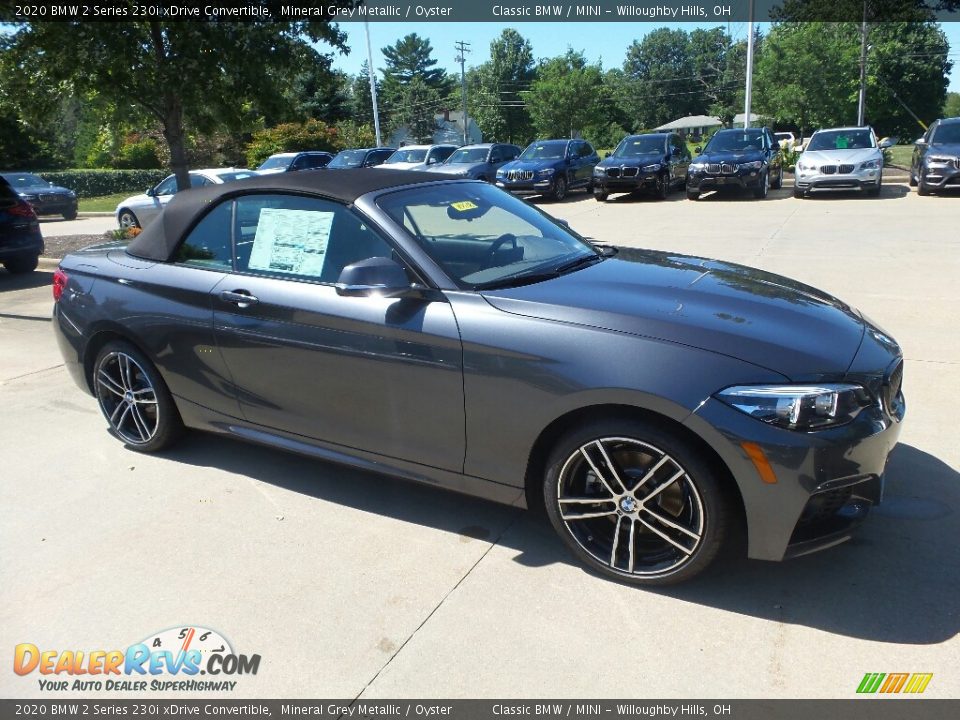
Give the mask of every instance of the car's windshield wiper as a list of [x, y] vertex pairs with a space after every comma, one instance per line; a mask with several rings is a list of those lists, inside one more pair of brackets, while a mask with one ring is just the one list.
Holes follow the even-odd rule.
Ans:
[[554, 272], [559, 275], [572, 271], [586, 265], [602, 261], [606, 257], [601, 254], [590, 254], [581, 256], [558, 266]]
[[559, 275], [558, 271], [553, 270], [546, 272], [541, 272], [512, 275], [501, 279], [478, 284], [473, 287], [477, 290], [490, 290], [521, 286], [555, 278]]

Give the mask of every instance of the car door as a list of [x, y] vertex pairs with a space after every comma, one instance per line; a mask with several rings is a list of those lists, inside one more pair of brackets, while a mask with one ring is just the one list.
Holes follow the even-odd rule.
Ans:
[[669, 149], [670, 155], [671, 175], [673, 182], [678, 183], [685, 180], [690, 161], [690, 155], [685, 143], [678, 135], [672, 134], [670, 137]]
[[583, 141], [580, 148], [580, 152], [581, 166], [579, 170], [579, 180], [584, 184], [590, 184], [593, 176], [593, 169], [599, 161], [599, 157], [590, 143]]
[[235, 273], [213, 291], [214, 323], [219, 346], [232, 376], [242, 414], [250, 423], [324, 442], [460, 472], [465, 450], [461, 341], [451, 307], [446, 301], [339, 296], [334, 285], [344, 265], [372, 257], [396, 255], [391, 243], [353, 210], [329, 200], [286, 195], [245, 195], [234, 200]]

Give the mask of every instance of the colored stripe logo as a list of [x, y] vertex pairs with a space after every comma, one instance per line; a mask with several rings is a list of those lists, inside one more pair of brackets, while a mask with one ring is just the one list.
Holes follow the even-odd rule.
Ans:
[[866, 673], [856, 691], [859, 694], [888, 694], [897, 693], [918, 694], [923, 693], [933, 677], [933, 673]]

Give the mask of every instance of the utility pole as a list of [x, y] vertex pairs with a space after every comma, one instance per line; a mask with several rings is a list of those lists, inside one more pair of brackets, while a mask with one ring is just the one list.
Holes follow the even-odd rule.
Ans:
[[863, 5], [863, 15], [861, 29], [860, 72], [860, 83], [858, 103], [858, 118], [857, 122], [858, 126], [865, 126], [866, 79], [866, 67], [868, 46], [867, 41], [867, 2], [864, 0]]
[[465, 54], [471, 52], [469, 49], [470, 44], [463, 41], [455, 41], [455, 47], [459, 54], [455, 60], [461, 64], [462, 111], [463, 133], [463, 145], [468, 144], [467, 117], [467, 100], [465, 74]]
[[373, 62], [369, 27], [369, 23], [365, 20], [366, 39], [368, 58], [368, 70], [373, 111], [376, 142], [377, 147], [382, 147], [381, 131], [379, 119], [378, 104], [376, 86], [376, 76]]
[[752, 90], [753, 70], [754, 40], [754, 0], [750, 0], [749, 7], [748, 39], [747, 46], [746, 71], [745, 103], [744, 124], [745, 129], [750, 127], [751, 121]]

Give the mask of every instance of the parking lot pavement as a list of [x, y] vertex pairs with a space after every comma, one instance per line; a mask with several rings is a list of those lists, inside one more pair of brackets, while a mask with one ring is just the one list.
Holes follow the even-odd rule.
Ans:
[[[47, 321], [50, 308], [48, 279], [28, 281], [0, 273], [0, 440], [5, 451], [0, 483], [0, 647], [5, 654], [20, 641], [57, 649], [123, 647], [161, 629], [196, 623], [222, 632], [239, 652], [263, 656], [258, 674], [239, 678], [235, 697], [768, 697], [852, 697], [865, 672], [933, 672], [926, 697], [958, 697], [960, 557], [960, 455], [951, 393], [960, 387], [960, 352], [955, 330], [960, 255], [955, 227], [960, 198], [919, 198], [902, 186], [887, 186], [880, 200], [843, 196], [799, 201], [777, 191], [766, 201], [708, 197], [694, 204], [676, 195], [666, 202], [626, 199], [601, 204], [584, 195], [540, 206], [597, 240], [718, 257], [781, 272], [825, 289], [859, 307], [899, 339], [906, 353], [907, 422], [889, 468], [886, 500], [852, 543], [782, 564], [732, 560], [696, 583], [663, 591], [638, 590], [592, 576], [575, 565], [545, 522], [533, 514], [197, 433], [163, 456], [137, 456], [108, 436], [93, 400], [75, 388], [62, 368]], [[40, 696], [36, 677], [23, 678], [0, 672], [0, 696]]]
[[73, 235], [98, 235], [117, 228], [117, 222], [115, 216], [81, 216], [74, 220], [65, 220], [61, 218], [47, 217], [40, 217], [41, 232], [45, 238]]

